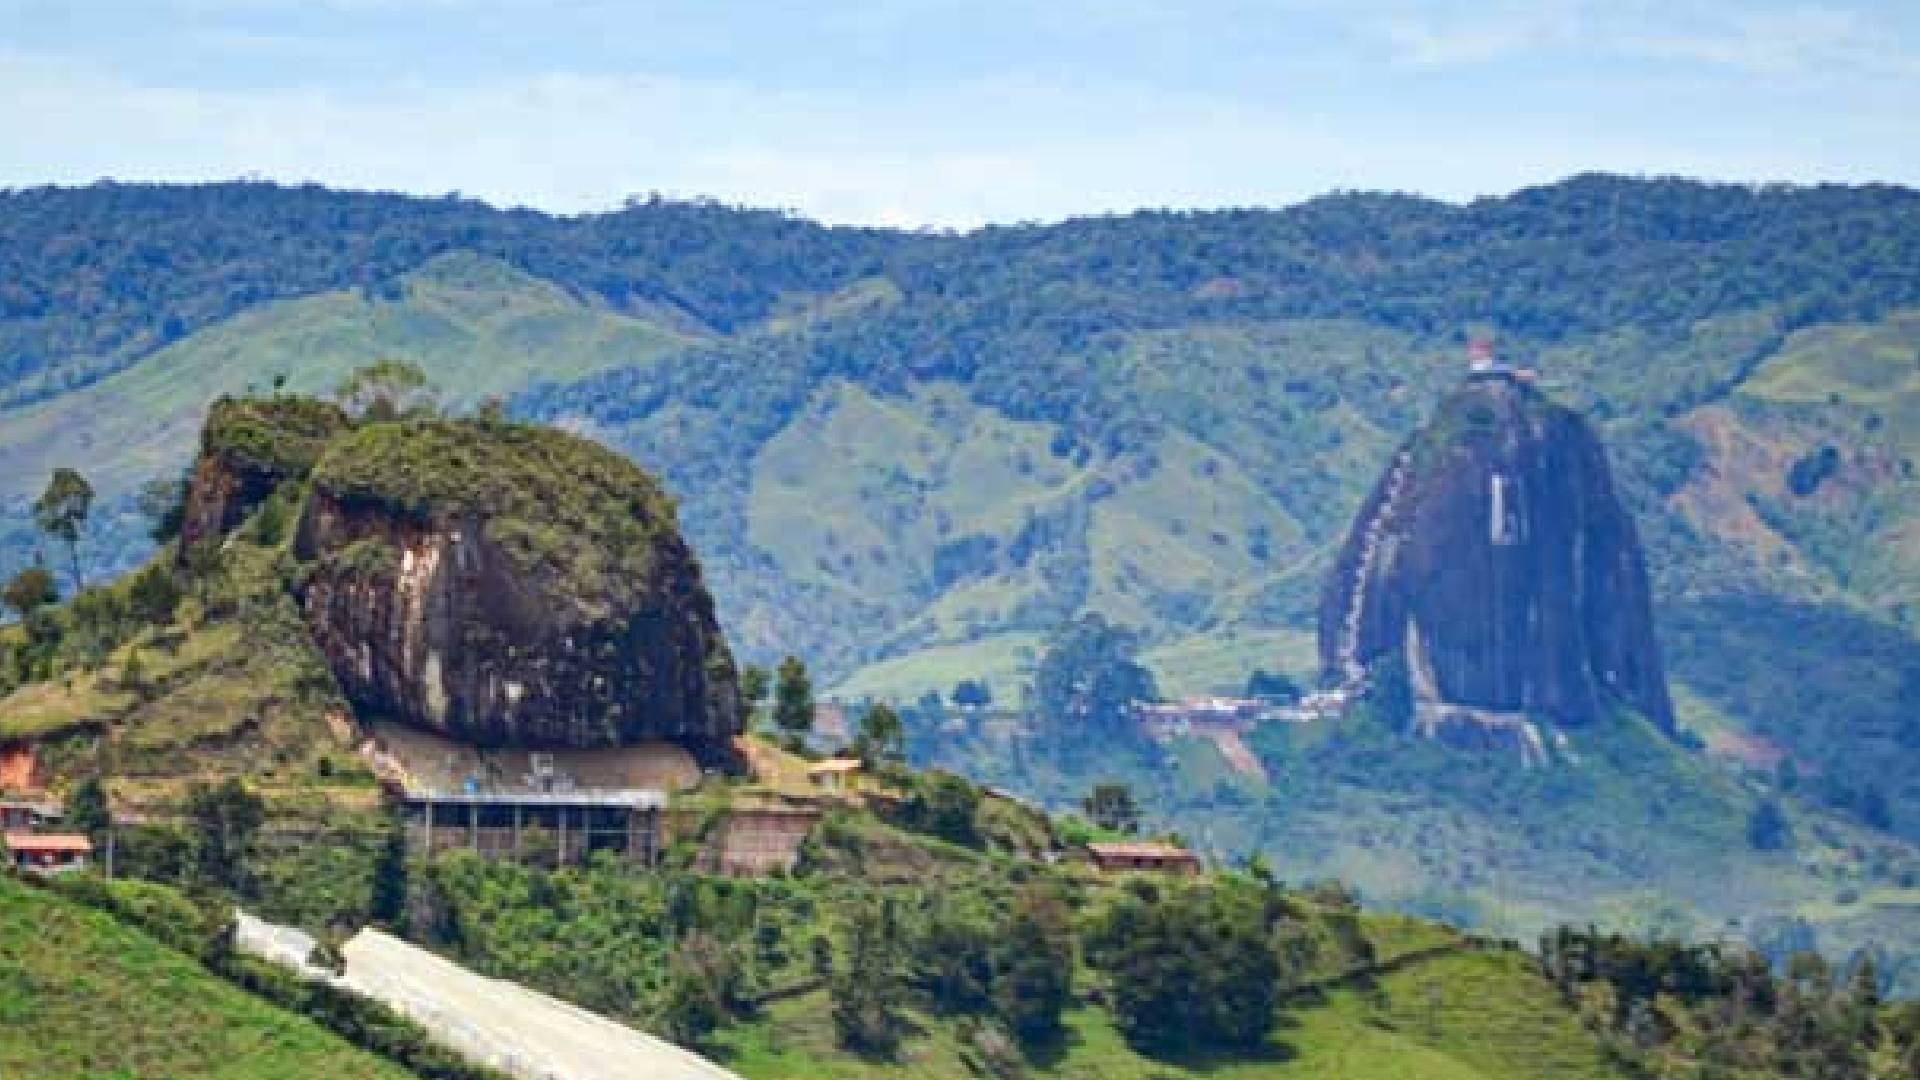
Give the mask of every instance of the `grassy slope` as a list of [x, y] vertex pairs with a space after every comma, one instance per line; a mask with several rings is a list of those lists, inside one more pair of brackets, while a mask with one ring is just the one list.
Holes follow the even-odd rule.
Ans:
[[[73, 670], [50, 682], [31, 683], [0, 700], [0, 738], [27, 736], [48, 740], [42, 754], [59, 781], [105, 764], [119, 803], [163, 810], [181, 799], [190, 781], [242, 776], [261, 790], [277, 813], [304, 820], [365, 812], [379, 802], [372, 777], [354, 755], [350, 732], [329, 723], [324, 664], [276, 573], [277, 547], [262, 547], [242, 537], [227, 545], [218, 614], [208, 616], [197, 598], [186, 599], [173, 626], [144, 629], [93, 670]], [[119, 683], [127, 658], [137, 652], [148, 690], [136, 696]]]
[[[1602, 1057], [1597, 1046], [1525, 958], [1516, 954], [1466, 951], [1423, 959], [1373, 980], [1288, 1005], [1262, 1052], [1229, 1058], [1158, 1060], [1131, 1051], [1103, 1009], [1076, 1007], [1064, 1017], [1067, 1033], [1058, 1046], [1036, 1053], [1029, 1075], [1060, 1080], [1282, 1080], [1288, 1078], [1339, 1080], [1570, 1080], [1620, 1076]], [[936, 1080], [973, 1075], [962, 1060], [965, 1043], [951, 1022], [922, 1014], [914, 1017], [919, 1031], [892, 1062], [853, 1058], [834, 1048], [828, 996], [815, 993], [776, 1003], [763, 1018], [721, 1036], [726, 1064], [753, 1080], [794, 1080], [829, 1075], [855, 1080], [886, 1080], [906, 1076]], [[1396, 920], [1375, 918], [1368, 927], [1385, 958], [1395, 955]], [[1421, 938], [1436, 938], [1432, 927], [1415, 927]]]
[[[1152, 1080], [1156, 1078], [1437, 1077], [1464, 1080], [1613, 1077], [1596, 1044], [1523, 954], [1480, 948], [1457, 932], [1428, 921], [1390, 914], [1362, 914], [1352, 925], [1371, 947], [1372, 962], [1345, 944], [1349, 915], [1294, 892], [1289, 905], [1314, 947], [1300, 976], [1310, 986], [1281, 1005], [1280, 1022], [1262, 1051], [1198, 1059], [1154, 1060], [1129, 1049], [1099, 999], [1105, 976], [1084, 967], [1076, 977], [1081, 1003], [1068, 1012], [1066, 1038], [1031, 1054], [1029, 1076], [1067, 1080]], [[707, 893], [684, 877], [626, 875], [604, 868], [546, 874], [454, 855], [416, 871], [461, 930], [458, 940], [438, 943], [476, 967], [648, 1025], [648, 1003], [660, 973], [668, 896]], [[1075, 915], [1090, 920], [1127, 885], [1067, 862], [1041, 869], [999, 852], [988, 854], [885, 824], [862, 811], [837, 811], [821, 831], [806, 871], [792, 878], [730, 883], [699, 903], [714, 914], [713, 932], [740, 939], [771, 929], [779, 958], [753, 960], [760, 986], [791, 987], [813, 973], [804, 942], [813, 935], [844, 938], [843, 919], [857, 898], [883, 891], [902, 904], [910, 925], [933, 899], [996, 919], [1022, 881], [1051, 876], [1076, 895]], [[829, 993], [814, 989], [780, 999], [716, 1032], [708, 1049], [717, 1060], [752, 1080], [797, 1080], [828, 1076], [859, 1080], [955, 1080], [972, 1076], [971, 1018], [914, 1009], [901, 1051], [887, 1060], [854, 1056], [836, 1046]]]
[[1185, 740], [1141, 753], [1119, 752], [1064, 768], [1032, 749], [1019, 752], [994, 731], [950, 738], [935, 750], [935, 760], [1060, 806], [1071, 805], [1098, 779], [1124, 779], [1156, 810], [1154, 827], [1175, 828], [1221, 859], [1264, 850], [1289, 881], [1334, 877], [1355, 883], [1369, 901], [1525, 940], [1556, 922], [1595, 920], [1621, 929], [1698, 938], [1742, 934], [1764, 915], [1803, 915], [1815, 924], [1823, 946], [1842, 960], [1855, 947], [1876, 941], [1903, 953], [1913, 940], [1915, 908], [1903, 905], [1904, 891], [1874, 892], [1920, 868], [1915, 847], [1789, 798], [1795, 838], [1792, 850], [1764, 854], [1748, 847], [1745, 822], [1765, 789], [1701, 755], [1684, 751], [1637, 724], [1577, 733], [1571, 743], [1576, 758], [1547, 769], [1526, 770], [1509, 754], [1451, 750], [1426, 741], [1395, 739], [1358, 721], [1342, 725], [1269, 725], [1246, 739], [1269, 774], [1266, 780], [1238, 774], [1209, 741]]
[[356, 367], [384, 357], [418, 362], [433, 383], [459, 403], [510, 394], [534, 380], [576, 377], [618, 364], [643, 364], [686, 343], [686, 338], [649, 323], [593, 308], [562, 289], [489, 259], [458, 254], [439, 257], [400, 280], [401, 296], [379, 300], [348, 290], [264, 305], [177, 342], [92, 387], [6, 417], [0, 428], [0, 458], [11, 465], [0, 478], [0, 498], [36, 493], [52, 466], [79, 463], [104, 495], [126, 491], [144, 480], [177, 472], [190, 453], [208, 401], [253, 385], [264, 388], [276, 374], [285, 374], [291, 392], [326, 393]]
[[197, 1080], [306, 1080], [312, 1077], [401, 1079], [409, 1074], [346, 1043], [303, 1018], [279, 1010], [210, 975], [195, 962], [103, 914], [0, 877], [0, 1075], [25, 1080], [94, 1076], [193, 1077]]

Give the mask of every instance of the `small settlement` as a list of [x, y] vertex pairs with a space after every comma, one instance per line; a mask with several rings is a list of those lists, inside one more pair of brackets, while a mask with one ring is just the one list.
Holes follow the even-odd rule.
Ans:
[[59, 831], [64, 814], [59, 805], [32, 799], [0, 798], [0, 833], [4, 834], [4, 853], [8, 866], [22, 872], [44, 874], [84, 868], [92, 857], [91, 839], [82, 834]]
[[25, 873], [50, 874], [80, 870], [88, 866], [93, 846], [87, 836], [78, 834], [9, 832], [3, 836], [8, 866]]
[[466, 849], [491, 857], [510, 856], [548, 864], [577, 863], [602, 852], [640, 869], [657, 865], [667, 846], [682, 838], [703, 841], [697, 864], [712, 872], [749, 876], [791, 871], [797, 863], [802, 842], [820, 818], [826, 801], [857, 798], [857, 759], [836, 759], [782, 778], [779, 763], [744, 739], [740, 747], [755, 775], [785, 780], [733, 798], [720, 808], [674, 803], [674, 796], [698, 786], [703, 773], [685, 749], [666, 743], [600, 750], [480, 749], [404, 726], [379, 724], [362, 752], [400, 812], [409, 851], [420, 855]]

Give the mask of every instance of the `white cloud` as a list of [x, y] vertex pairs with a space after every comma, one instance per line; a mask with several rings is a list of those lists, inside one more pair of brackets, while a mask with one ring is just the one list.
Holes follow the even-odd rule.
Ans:
[[[1802, 9], [1800, 14], [1734, 19], [1721, 7], [1659, 15], [1652, 6], [1600, 8], [1571, 0], [1506, 8], [1460, 5], [1458, 16], [1435, 16], [1393, 0], [1350, 13], [1297, 0], [1296, 21], [1336, 18], [1371, 33], [1372, 63], [1321, 41], [1312, 77], [1261, 71], [1265, 81], [1210, 83], [1188, 71], [1090, 77], [1087, 68], [996, 70], [992, 75], [903, 85], [896, 92], [758, 84], [747, 79], [580, 72], [463, 74], [464, 82], [338, 78], [252, 89], [125, 70], [78, 57], [0, 50], [0, 183], [226, 179], [244, 174], [434, 194], [455, 189], [493, 201], [567, 211], [613, 207], [627, 194], [654, 190], [794, 209], [828, 221], [959, 226], [1142, 207], [1277, 204], [1338, 187], [1393, 188], [1463, 199], [1590, 169], [1684, 173], [1736, 180], [1920, 179], [1920, 146], [1901, 136], [1909, 110], [1853, 95], [1809, 97], [1800, 120], [1749, 106], [1758, 83], [1697, 72], [1701, 65], [1787, 78], [1874, 49], [1879, 80], [1912, 100], [1916, 74], [1900, 72], [1901, 40], [1867, 20]], [[1708, 88], [1651, 116], [1609, 107], [1640, 76], [1566, 62], [1581, 51], [1672, 62]], [[1547, 106], [1516, 68], [1530, 54], [1545, 54], [1577, 97]], [[1141, 0], [1113, 25], [1161, 25], [1171, 9]], [[277, 0], [197, 0], [201, 5], [272, 4]], [[326, 0], [327, 4], [376, 6], [389, 0]], [[520, 0], [433, 0], [496, 5]]]

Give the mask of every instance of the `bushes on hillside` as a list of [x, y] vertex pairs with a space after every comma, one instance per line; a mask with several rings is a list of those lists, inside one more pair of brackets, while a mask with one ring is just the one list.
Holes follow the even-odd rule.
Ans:
[[1159, 1054], [1207, 1047], [1251, 1047], [1261, 1043], [1272, 1028], [1283, 974], [1271, 935], [1282, 914], [1270, 891], [1223, 882], [1215, 886], [1174, 889], [1158, 895], [1144, 890], [1130, 894], [1110, 910], [1089, 946], [1092, 957], [1112, 980], [1112, 1010], [1130, 1044]]

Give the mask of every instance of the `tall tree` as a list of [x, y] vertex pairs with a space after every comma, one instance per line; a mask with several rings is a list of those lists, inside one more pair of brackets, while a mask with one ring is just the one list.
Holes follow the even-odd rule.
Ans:
[[795, 656], [789, 655], [778, 666], [775, 690], [774, 720], [778, 727], [797, 738], [804, 736], [813, 729], [816, 710], [812, 681], [803, 662]]
[[1129, 785], [1117, 782], [1103, 782], [1096, 785], [1082, 802], [1082, 808], [1092, 822], [1106, 829], [1130, 834], [1139, 831], [1140, 808]]
[[749, 724], [757, 718], [759, 710], [764, 703], [772, 683], [771, 675], [766, 667], [755, 664], [748, 664], [740, 669], [739, 687], [742, 700], [748, 709]]
[[30, 623], [34, 614], [42, 607], [57, 602], [58, 592], [51, 574], [43, 566], [35, 565], [22, 569], [9, 582], [0, 596], [7, 607], [16, 612], [23, 621]]
[[1091, 612], [1058, 628], [1050, 637], [1035, 674], [1036, 706], [1053, 735], [1070, 744], [1128, 735], [1133, 731], [1129, 713], [1133, 704], [1158, 697], [1152, 674], [1134, 659], [1139, 644], [1133, 632], [1110, 624], [1101, 615]]
[[74, 829], [96, 838], [109, 826], [111, 819], [107, 794], [103, 783], [96, 777], [87, 777], [74, 786], [68, 797], [66, 807], [66, 824]]
[[376, 921], [389, 926], [397, 926], [405, 913], [408, 888], [408, 872], [405, 825], [397, 819], [391, 822], [382, 843], [382, 849], [374, 868], [370, 902], [370, 915]]
[[841, 1046], [872, 1055], [890, 1055], [897, 1047], [906, 1025], [901, 1010], [905, 1002], [904, 953], [897, 911], [891, 896], [857, 902], [850, 911], [847, 932], [847, 962], [837, 970], [831, 981], [832, 1017]]
[[91, 484], [77, 471], [66, 466], [55, 469], [45, 490], [33, 507], [36, 524], [40, 530], [66, 544], [70, 559], [75, 592], [85, 588], [78, 551], [80, 536], [90, 515], [94, 494]]
[[261, 798], [237, 778], [230, 778], [217, 785], [194, 783], [188, 793], [188, 816], [194, 827], [198, 870], [203, 880], [239, 890], [243, 889], [245, 882], [244, 860], [255, 835], [265, 819], [265, 807]]
[[437, 406], [437, 394], [418, 365], [408, 361], [384, 359], [355, 370], [334, 392], [335, 399], [350, 413], [368, 420], [379, 422], [434, 411]]
[[128, 587], [128, 601], [133, 614], [151, 625], [163, 626], [171, 621], [184, 592], [175, 578], [169, 563], [164, 560], [157, 560], [133, 576]]
[[1072, 931], [1066, 904], [1055, 889], [1035, 883], [1021, 891], [995, 954], [993, 995], [997, 1011], [1018, 1040], [1028, 1044], [1044, 1041], [1060, 1032], [1060, 1015], [1071, 999], [1074, 960]]
[[863, 714], [860, 721], [858, 746], [861, 756], [870, 763], [886, 760], [897, 760], [903, 755], [905, 736], [903, 723], [898, 713], [888, 704], [882, 702], [871, 705]]

